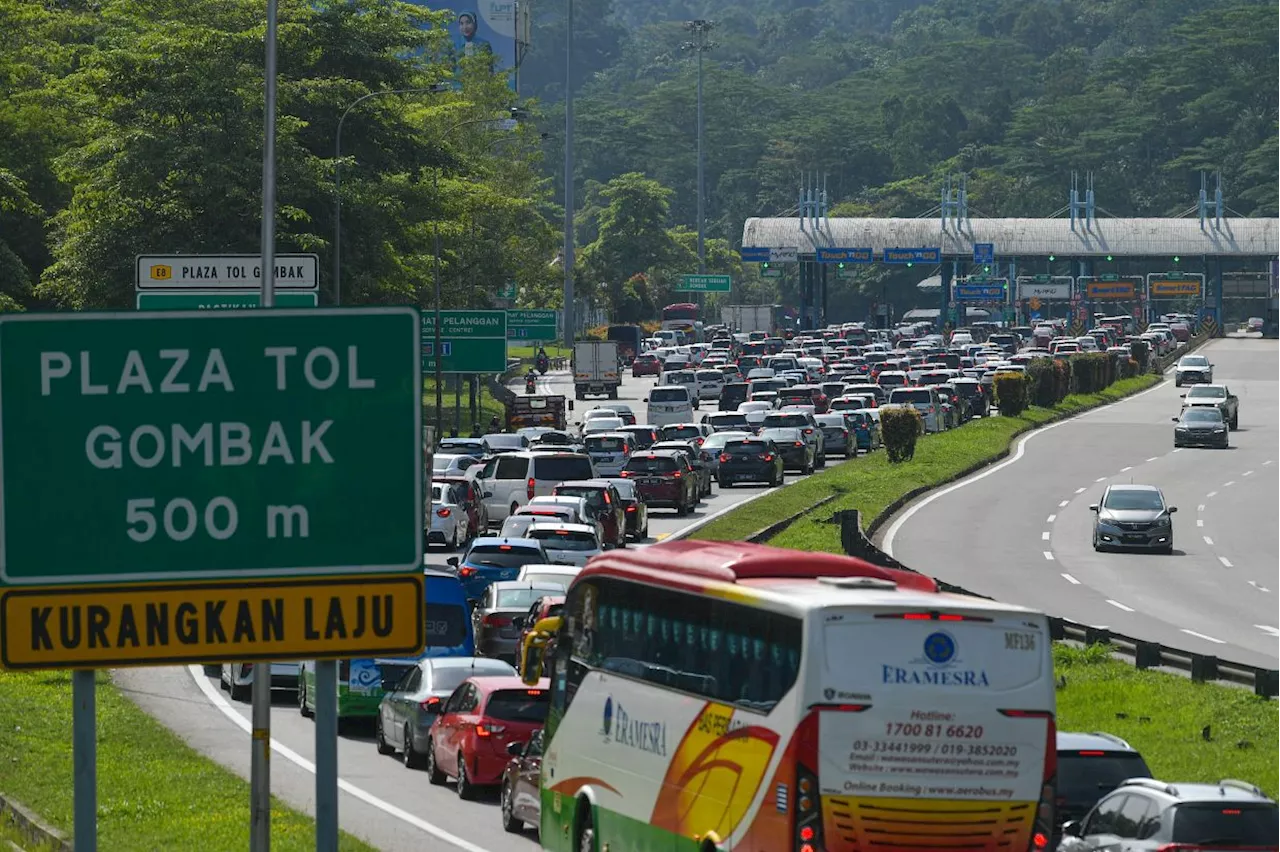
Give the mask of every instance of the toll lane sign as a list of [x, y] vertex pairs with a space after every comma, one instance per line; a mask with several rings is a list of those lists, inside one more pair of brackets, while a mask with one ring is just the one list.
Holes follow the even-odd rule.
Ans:
[[12, 314], [0, 316], [0, 587], [421, 572], [422, 553], [421, 381], [419, 311], [411, 308], [73, 314]]
[[420, 571], [413, 575], [143, 586], [6, 589], [0, 597], [0, 666], [12, 669], [37, 669], [335, 657], [418, 654], [425, 645], [423, 578]]

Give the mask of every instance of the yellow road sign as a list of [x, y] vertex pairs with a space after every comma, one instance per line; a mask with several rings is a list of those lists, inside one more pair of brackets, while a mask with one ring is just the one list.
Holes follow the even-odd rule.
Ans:
[[421, 575], [399, 575], [225, 583], [128, 585], [110, 587], [8, 588], [0, 599], [0, 665], [13, 669], [53, 669], [205, 662], [345, 658], [390, 654], [419, 654], [425, 645], [424, 596]]
[[1041, 300], [1036, 297], [1032, 297], [1029, 301], [1029, 307], [1033, 310], [1038, 310], [1041, 306]]
[[172, 279], [172, 267], [168, 265], [157, 264], [150, 267], [150, 276], [152, 280], [166, 281]]

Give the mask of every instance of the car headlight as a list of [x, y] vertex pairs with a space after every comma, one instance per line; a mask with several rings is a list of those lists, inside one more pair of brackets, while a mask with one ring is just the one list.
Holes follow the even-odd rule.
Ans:
[[1214, 427], [1213, 431], [1215, 434], [1220, 433], [1222, 433], [1226, 431], [1225, 427], [1219, 427]]
[[1166, 514], [1156, 519], [1156, 525], [1163, 527], [1169, 526], [1171, 523], [1171, 516]]
[[1186, 425], [1180, 424], [1175, 427], [1176, 432], [1177, 431], [1185, 431], [1189, 428]]

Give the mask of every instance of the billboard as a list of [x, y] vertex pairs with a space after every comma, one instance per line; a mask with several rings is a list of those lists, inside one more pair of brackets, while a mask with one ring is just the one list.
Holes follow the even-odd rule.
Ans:
[[510, 72], [512, 88], [516, 87], [516, 70], [519, 57], [528, 41], [528, 3], [519, 4], [514, 0], [433, 0], [428, 3], [421, 0], [413, 0], [416, 4], [449, 13], [448, 31], [450, 39], [452, 60], [456, 62], [466, 56], [488, 55], [493, 57], [495, 69]]

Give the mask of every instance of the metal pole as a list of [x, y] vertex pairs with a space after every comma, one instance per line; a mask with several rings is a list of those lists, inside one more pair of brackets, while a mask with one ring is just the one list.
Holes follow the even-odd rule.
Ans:
[[74, 670], [72, 674], [73, 706], [73, 828], [75, 852], [97, 852], [96, 777], [96, 703], [94, 670]]
[[[435, 426], [437, 436], [443, 436], [443, 393], [441, 311], [441, 245], [439, 229], [439, 220], [440, 210], [433, 219], [434, 263], [434, 339], [433, 348], [435, 363], [434, 375], [435, 383]], [[433, 191], [439, 203], [438, 169], [433, 174]]]
[[340, 275], [341, 267], [340, 256], [341, 222], [340, 167], [341, 157], [341, 136], [343, 124], [350, 108], [340, 117], [335, 137], [335, 178], [334, 194], [335, 205], [334, 218], [333, 259], [332, 285], [333, 291], [333, 303], [336, 307], [341, 305], [341, 296]]
[[[265, 52], [265, 96], [262, 209], [261, 308], [274, 307], [274, 257], [276, 93], [277, 0], [268, 0]], [[252, 698], [250, 852], [267, 852], [270, 848], [270, 662], [260, 661], [253, 667]]]
[[337, 852], [339, 839], [338, 818], [338, 764], [337, 683], [337, 661], [322, 660], [315, 663], [315, 704], [316, 848], [317, 852]]
[[699, 274], [706, 274], [704, 234], [704, 190], [703, 109], [703, 57], [706, 39], [706, 30], [700, 26], [697, 32], [698, 39], [697, 48], [697, 93], [696, 97], [697, 147], [697, 250]]
[[573, 63], [573, 19], [574, 11], [573, 0], [567, 0], [567, 14], [565, 64], [566, 75], [565, 86], [564, 197], [564, 237], [563, 255], [564, 277], [563, 290], [564, 312], [564, 340], [566, 348], [573, 349], [575, 336], [574, 309], [574, 173], [573, 136], [574, 124], [572, 79]]

